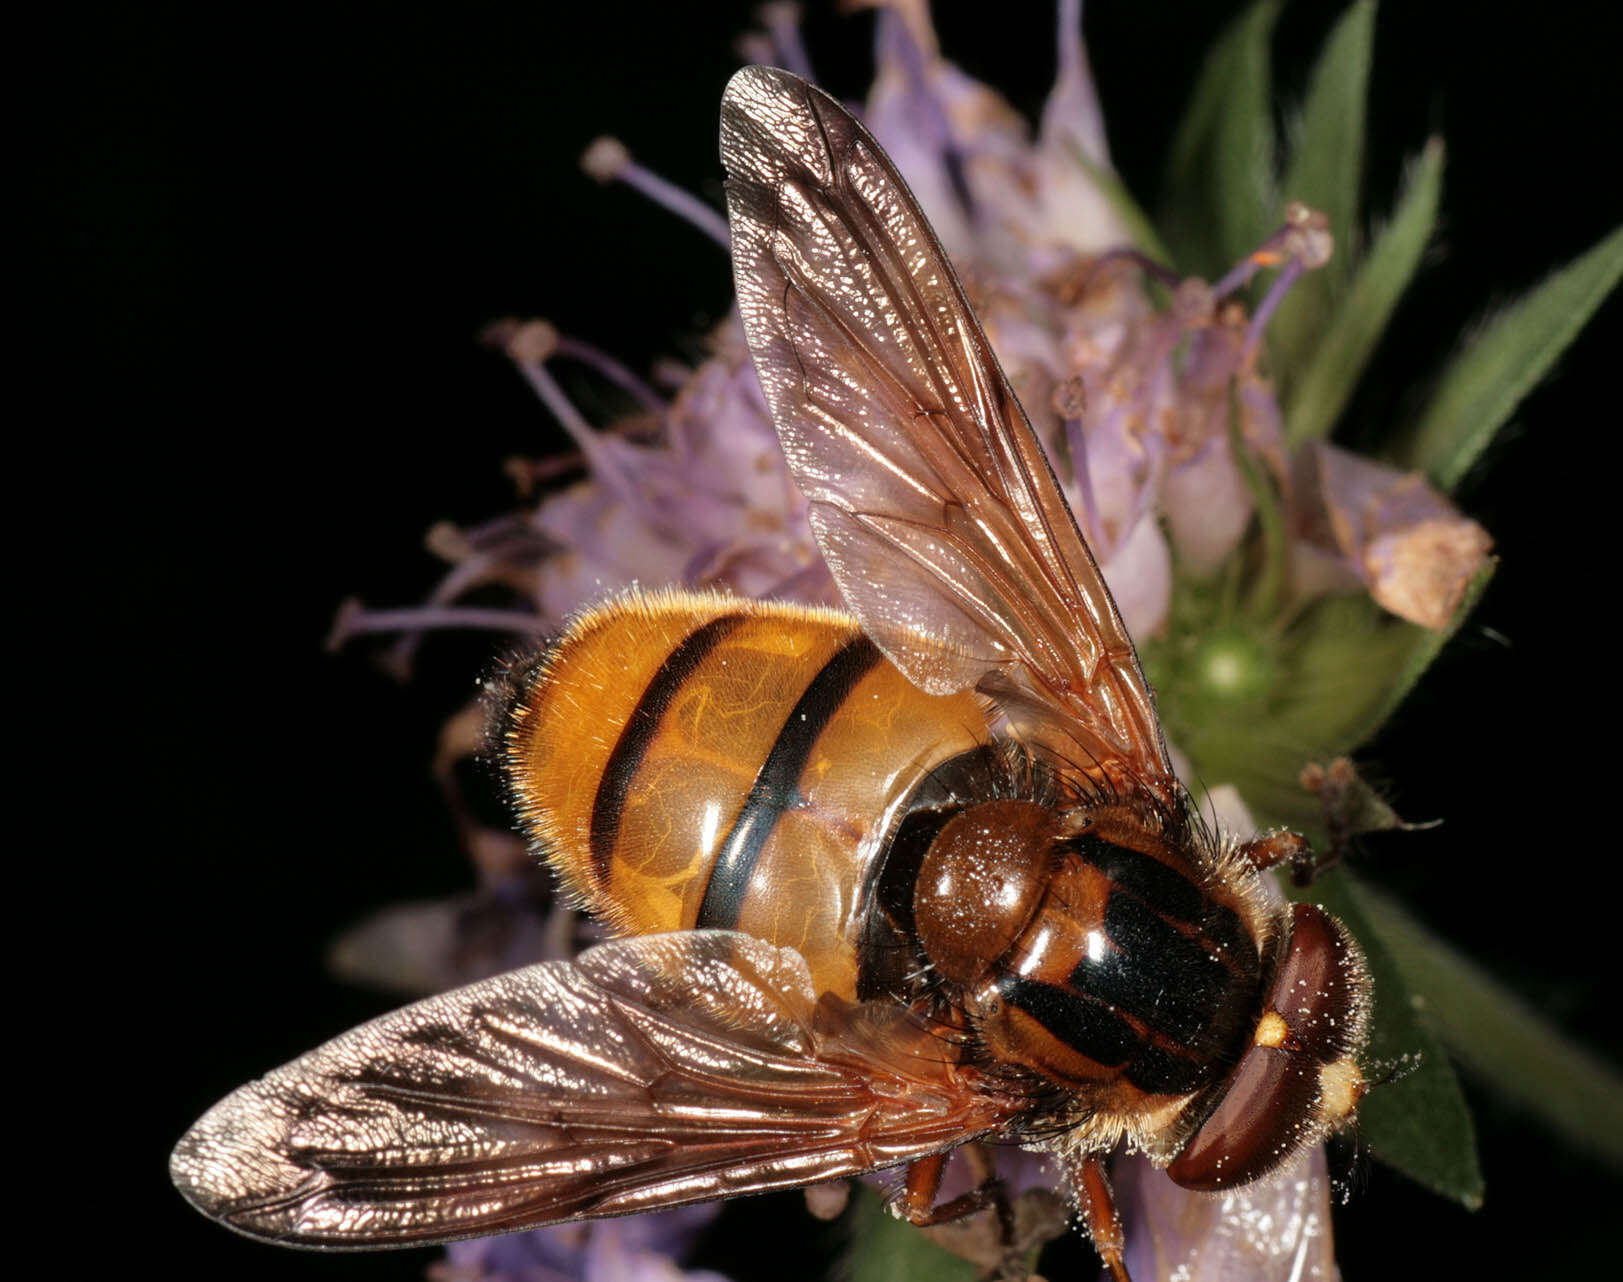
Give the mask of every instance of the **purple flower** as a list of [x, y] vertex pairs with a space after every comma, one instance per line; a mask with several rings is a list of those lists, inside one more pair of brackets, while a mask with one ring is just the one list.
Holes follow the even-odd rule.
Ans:
[[1285, 1168], [1260, 1181], [1218, 1195], [1195, 1193], [1179, 1188], [1143, 1157], [1119, 1158], [1111, 1166], [1119, 1210], [1128, 1226], [1126, 1263], [1135, 1282], [1232, 1282], [1334, 1282], [1341, 1277], [1334, 1261], [1329, 1198], [1331, 1187], [1322, 1146], [1313, 1146], [1300, 1152]]
[[685, 1207], [654, 1214], [566, 1224], [524, 1233], [455, 1243], [447, 1248], [447, 1260], [430, 1268], [430, 1282], [728, 1282], [724, 1276], [708, 1270], [684, 1270], [675, 1261], [688, 1252], [719, 1209], [711, 1204]]

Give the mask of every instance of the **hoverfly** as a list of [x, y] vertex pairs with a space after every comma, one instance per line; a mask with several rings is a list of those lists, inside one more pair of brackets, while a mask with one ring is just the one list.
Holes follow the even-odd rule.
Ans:
[[1121, 1142], [1148, 1153], [1180, 1186], [1218, 1190], [1254, 1180], [1353, 1115], [1370, 990], [1360, 952], [1339, 923], [1314, 906], [1269, 907], [1258, 870], [1304, 851], [1290, 833], [1226, 843], [1207, 831], [1175, 776], [1137, 654], [1037, 440], [937, 240], [887, 156], [842, 106], [791, 74], [754, 66], [735, 75], [723, 100], [721, 138], [742, 321], [771, 413], [847, 613], [681, 592], [628, 595], [584, 611], [553, 645], [511, 674], [501, 728], [512, 793], [529, 834], [568, 887], [618, 936], [570, 961], [539, 964], [413, 1005], [360, 1027], [234, 1093], [205, 1115], [174, 1151], [173, 1179], [201, 1211], [254, 1238], [323, 1247], [422, 1244], [788, 1187], [906, 1165], [901, 1213], [926, 1224], [988, 1203], [984, 1191], [935, 1206], [945, 1154], [969, 1140], [1011, 1140], [1057, 1156], [1099, 1252], [1120, 1279], [1127, 1276], [1103, 1158]]

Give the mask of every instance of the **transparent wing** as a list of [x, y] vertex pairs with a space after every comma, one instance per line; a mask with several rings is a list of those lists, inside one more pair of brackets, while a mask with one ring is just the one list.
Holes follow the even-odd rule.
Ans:
[[753, 66], [735, 74], [724, 97], [721, 129], [737, 291], [748, 341], [791, 468], [809, 499], [818, 541], [848, 606], [888, 657], [922, 688], [938, 694], [979, 685], [1038, 738], [1060, 731], [1096, 763], [1118, 762], [1151, 783], [1171, 776], [1154, 706], [1130, 639], [1044, 455], [943, 252], [901, 178], [867, 131], [830, 97], [785, 71]]
[[496, 1234], [572, 1218], [616, 1215], [857, 1174], [937, 1152], [1002, 1125], [1020, 1102], [971, 1089], [947, 1045], [916, 1028], [900, 1008], [818, 1001], [800, 955], [733, 932], [708, 931], [626, 938], [594, 947], [575, 961], [539, 964], [407, 1007], [347, 1033], [225, 1098], [184, 1137], [170, 1160], [173, 1181], [197, 1209], [250, 1236], [296, 1245], [378, 1247]]

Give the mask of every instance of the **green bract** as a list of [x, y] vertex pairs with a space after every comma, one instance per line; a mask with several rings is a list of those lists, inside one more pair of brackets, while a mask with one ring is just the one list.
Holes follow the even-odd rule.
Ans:
[[[1328, 438], [1337, 428], [1364, 368], [1414, 276], [1435, 226], [1443, 173], [1443, 144], [1434, 137], [1416, 160], [1390, 218], [1365, 236], [1359, 197], [1376, 4], [1360, 0], [1336, 24], [1317, 63], [1287, 152], [1282, 156], [1273, 125], [1268, 51], [1278, 0], [1258, 0], [1219, 40], [1199, 77], [1174, 146], [1158, 233], [1177, 271], [1211, 274], [1258, 243], [1291, 198], [1328, 213], [1337, 248], [1329, 264], [1297, 282], [1266, 330], [1267, 369], [1280, 392], [1287, 440], [1293, 446]], [[1479, 572], [1447, 629], [1432, 631], [1392, 618], [1365, 596], [1324, 598], [1291, 615], [1280, 611], [1278, 538], [1266, 500], [1249, 540], [1215, 579], [1178, 578], [1166, 637], [1143, 647], [1169, 737], [1189, 755], [1195, 777], [1234, 783], [1261, 825], [1290, 825], [1322, 838], [1319, 806], [1295, 781], [1302, 764], [1354, 751], [1389, 717], [1478, 599], [1492, 568]], [[1361, 1107], [1361, 1134], [1377, 1156], [1440, 1193], [1475, 1207], [1483, 1196], [1474, 1138], [1450, 1054], [1584, 1145], [1617, 1161], [1623, 1158], [1623, 1086], [1606, 1070], [1392, 905], [1340, 870], [1306, 893], [1347, 920], [1368, 953], [1378, 992], [1370, 1060], [1398, 1072]], [[1451, 490], [1623, 275], [1622, 228], [1486, 323], [1438, 375], [1413, 421], [1393, 424], [1380, 438], [1390, 459]], [[1249, 469], [1254, 486], [1267, 485], [1260, 468]], [[1517, 1047], [1539, 1046], [1537, 1065]]]

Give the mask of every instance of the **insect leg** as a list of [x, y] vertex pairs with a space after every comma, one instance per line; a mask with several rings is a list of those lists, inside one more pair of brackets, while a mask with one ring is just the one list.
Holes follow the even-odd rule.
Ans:
[[931, 1215], [944, 1171], [947, 1154], [943, 1153], [917, 1160], [907, 1167], [900, 1203], [901, 1210], [910, 1223], [921, 1225], [933, 1222]]
[[1293, 883], [1300, 886], [1309, 884], [1320, 871], [1339, 861], [1340, 853], [1328, 853], [1321, 857], [1306, 837], [1298, 833], [1282, 830], [1241, 843], [1238, 854], [1259, 871], [1289, 863]]
[[964, 1146], [963, 1151], [978, 1190], [987, 1191], [997, 1214], [1003, 1244], [1007, 1248], [1014, 1243], [1016, 1234], [1015, 1218], [1007, 1187], [997, 1173], [991, 1150], [987, 1145], [972, 1142]]
[[1091, 1241], [1115, 1282], [1131, 1282], [1123, 1257], [1125, 1238], [1103, 1162], [1097, 1156], [1080, 1159], [1070, 1170], [1078, 1202], [1078, 1208], [1086, 1223]]
[[936, 1200], [949, 1153], [937, 1154], [911, 1163], [907, 1169], [905, 1186], [901, 1200], [901, 1209], [908, 1221], [916, 1226], [925, 1227], [963, 1218], [989, 1206], [996, 1209], [1004, 1245], [1012, 1243], [1014, 1235], [1014, 1220], [1006, 1189], [997, 1175], [989, 1154], [981, 1144], [965, 1145], [966, 1156], [977, 1184], [967, 1192], [945, 1203], [937, 1205]]
[[1405, 823], [1367, 782], [1361, 779], [1352, 763], [1346, 758], [1337, 758], [1326, 765], [1310, 764], [1301, 771], [1300, 784], [1320, 801], [1327, 844], [1317, 853], [1307, 839], [1293, 832], [1272, 833], [1243, 844], [1238, 853], [1259, 870], [1289, 862], [1294, 885], [1307, 886], [1320, 874], [1342, 861], [1351, 851], [1353, 838], [1362, 833], [1394, 830], [1411, 831], [1432, 825]]

